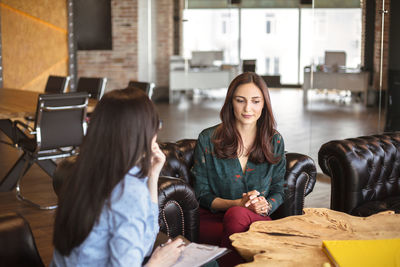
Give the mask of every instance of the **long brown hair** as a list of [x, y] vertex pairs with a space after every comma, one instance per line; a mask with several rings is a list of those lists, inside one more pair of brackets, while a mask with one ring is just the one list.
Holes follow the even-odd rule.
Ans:
[[141, 169], [137, 177], [142, 178], [148, 175], [151, 165], [151, 141], [158, 129], [158, 115], [152, 102], [142, 90], [131, 88], [126, 89], [114, 90], [104, 95], [96, 107], [91, 119], [87, 134], [81, 147], [79, 155], [70, 175], [65, 180], [61, 190], [55, 221], [53, 243], [56, 249], [63, 255], [69, 255], [73, 248], [80, 245], [88, 236], [95, 223], [99, 218], [104, 205], [110, 205], [109, 200], [114, 187], [119, 183], [133, 166], [137, 166]]
[[274, 155], [271, 143], [272, 138], [275, 132], [276, 123], [273, 114], [267, 85], [262, 78], [253, 72], [246, 72], [239, 75], [233, 80], [229, 86], [223, 107], [220, 112], [220, 117], [222, 122], [217, 128], [213, 137], [214, 151], [217, 157], [222, 158], [236, 158], [237, 156], [238, 147], [243, 147], [243, 141], [235, 125], [236, 119], [234, 115], [233, 104], [233, 97], [236, 90], [241, 84], [254, 83], [261, 91], [264, 98], [264, 106], [260, 117], [257, 122], [257, 132], [255, 141], [249, 152], [249, 160], [255, 163], [262, 163], [266, 161], [270, 163], [276, 163], [281, 159]]

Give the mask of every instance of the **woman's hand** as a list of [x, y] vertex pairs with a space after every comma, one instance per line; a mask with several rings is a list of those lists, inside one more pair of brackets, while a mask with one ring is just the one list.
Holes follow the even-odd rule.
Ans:
[[148, 176], [149, 177], [148, 182], [148, 186], [150, 194], [151, 199], [153, 203], [158, 203], [158, 181], [159, 175], [164, 164], [166, 159], [166, 157], [156, 142], [157, 135], [155, 135], [152, 140], [151, 145], [152, 152], [151, 163], [151, 167]]
[[264, 196], [260, 196], [253, 199], [248, 207], [248, 209], [249, 209], [256, 213], [260, 215], [263, 215], [268, 214], [271, 208]]
[[167, 243], [163, 244], [165, 246], [160, 246], [155, 249], [149, 260], [145, 266], [148, 267], [164, 267], [164, 266], [168, 267], [173, 265], [177, 260], [181, 254], [185, 247], [184, 244], [183, 240], [179, 238], [178, 238], [173, 241], [169, 240]]
[[243, 193], [242, 198], [240, 204], [240, 206], [245, 207], [254, 212], [260, 215], [263, 215], [268, 214], [271, 208], [264, 196], [259, 196], [260, 194], [258, 191], [254, 190], [246, 193]]
[[151, 179], [157, 181], [162, 168], [166, 160], [166, 156], [165, 155], [161, 150], [159, 146], [156, 141], [157, 135], [155, 135], [152, 140], [151, 144], [152, 154], [151, 163], [151, 167], [149, 175], [149, 179]]
[[[219, 197], [215, 198], [211, 204], [211, 208], [215, 210], [218, 210], [225, 211], [231, 207], [235, 206], [239, 206], [247, 208], [255, 212], [254, 209], [255, 203], [258, 202], [258, 197], [260, 194], [257, 190], [253, 190], [242, 194], [242, 198], [232, 200], [219, 198]], [[257, 206], [259, 205], [261, 204], [257, 204]]]
[[240, 206], [244, 207], [248, 207], [250, 206], [252, 201], [257, 198], [257, 197], [260, 193], [256, 190], [255, 190], [245, 193], [242, 194], [242, 197], [240, 201]]

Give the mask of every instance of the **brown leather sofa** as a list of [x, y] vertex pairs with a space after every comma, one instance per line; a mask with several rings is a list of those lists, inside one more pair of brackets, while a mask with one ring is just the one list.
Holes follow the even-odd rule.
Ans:
[[331, 177], [331, 209], [358, 216], [368, 216], [386, 210], [393, 210], [398, 214], [400, 211], [400, 133], [386, 133], [388, 134], [365, 136], [340, 140], [333, 140], [322, 145], [318, 154], [318, 162], [323, 172]]
[[[169, 236], [174, 237], [181, 234], [191, 241], [198, 242], [199, 220], [198, 210], [199, 206], [192, 188], [194, 182], [194, 178], [190, 172], [193, 162], [193, 154], [196, 143], [196, 139], [184, 139], [176, 142], [170, 142], [160, 143], [160, 147], [166, 156], [166, 162], [162, 170], [159, 182], [159, 218], [160, 230]], [[287, 183], [286, 198], [285, 202], [270, 216], [275, 219], [293, 215], [301, 215], [304, 204], [304, 199], [313, 189], [316, 179], [316, 168], [313, 160], [306, 155], [294, 153], [286, 153], [287, 162], [286, 179]], [[57, 194], [62, 183], [60, 177], [65, 177], [65, 172], [72, 163], [68, 160], [60, 163], [57, 168], [53, 181], [54, 188]]]
[[[197, 209], [198, 205], [196, 200], [191, 198], [194, 194], [192, 188], [194, 182], [194, 178], [190, 171], [193, 164], [193, 154], [196, 143], [196, 139], [185, 139], [175, 142], [160, 143], [160, 147], [165, 154], [167, 159], [162, 171], [160, 175], [167, 176], [160, 179], [159, 196], [160, 218], [160, 230], [174, 237], [180, 233], [192, 241], [198, 241], [198, 236], [199, 222]], [[304, 198], [312, 191], [316, 181], [316, 168], [313, 160], [309, 157], [305, 155], [296, 153], [286, 153], [287, 167], [285, 178], [287, 182], [286, 199], [284, 203], [270, 216], [274, 219], [281, 218], [292, 215], [298, 215], [302, 214], [304, 205]], [[171, 193], [175, 193], [178, 189], [186, 193], [182, 199], [176, 193], [174, 197], [179, 197], [179, 200], [171, 197]], [[187, 210], [188, 205], [195, 209]], [[181, 213], [180, 218], [175, 215]], [[168, 202], [172, 200], [176, 202]]]

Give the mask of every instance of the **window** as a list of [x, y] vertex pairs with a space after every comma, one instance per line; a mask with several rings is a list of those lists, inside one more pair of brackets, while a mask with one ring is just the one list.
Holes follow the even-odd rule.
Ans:
[[279, 65], [279, 57], [275, 57], [274, 60], [274, 75], [278, 75], [280, 74]]
[[266, 28], [265, 30], [266, 34], [270, 34], [275, 33], [275, 18], [276, 14], [275, 13], [267, 12], [269, 13], [265, 13], [266, 20], [265, 24]]
[[[189, 20], [184, 23], [183, 36], [184, 58], [191, 58], [191, 51], [200, 50], [224, 50], [224, 57], [223, 64], [239, 64], [239, 12], [241, 12], [241, 30], [240, 59], [255, 59], [257, 63], [257, 74], [266, 75], [280, 74], [282, 84], [294, 84], [303, 83], [304, 67], [312, 64], [323, 64], [325, 51], [346, 51], [346, 66], [351, 68], [359, 66], [361, 61], [361, 8], [317, 8], [313, 10], [309, 8], [275, 8], [271, 9], [261, 8], [243, 8], [239, 9], [233, 8], [219, 9], [184, 9], [184, 17]], [[301, 29], [299, 34], [299, 12], [301, 12]]]
[[[188, 19], [183, 25], [183, 56], [190, 59], [192, 55], [192, 51], [223, 51], [224, 55], [223, 64], [239, 64], [238, 49], [238, 9], [184, 9], [184, 17]], [[214, 25], [221, 25], [217, 27]]]
[[268, 56], [265, 60], [265, 74], [270, 74], [270, 59]]
[[271, 33], [271, 22], [272, 21], [268, 20], [266, 22], [266, 33], [269, 34]]
[[321, 9], [314, 9], [314, 24], [313, 21], [313, 13], [312, 9], [302, 9], [301, 35], [300, 68], [300, 83], [303, 83], [303, 70], [305, 66], [309, 66], [311, 63], [318, 64], [324, 64], [325, 60], [325, 51], [345, 51], [346, 55], [346, 68], [355, 68], [361, 64], [361, 48], [359, 44], [361, 43], [361, 8], [333, 8]]
[[[299, 14], [297, 9], [277, 9], [279, 8], [269, 9], [242, 8], [241, 23], [241, 59], [257, 59], [257, 73], [261, 75], [273, 75], [277, 72], [281, 77], [281, 82], [287, 84], [296, 84], [298, 81], [297, 59], [298, 61], [298, 22]], [[277, 63], [275, 57], [279, 58]], [[270, 33], [267, 33], [269, 27]]]
[[226, 26], [227, 22], [226, 21], [222, 21], [222, 34], [226, 34], [227, 32], [227, 24]]

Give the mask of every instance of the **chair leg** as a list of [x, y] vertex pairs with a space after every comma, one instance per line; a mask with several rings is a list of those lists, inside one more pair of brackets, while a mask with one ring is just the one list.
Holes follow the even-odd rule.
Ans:
[[12, 147], [17, 148], [17, 147], [14, 143], [5, 141], [4, 140], [0, 140], [0, 143], [8, 145]]
[[[15, 144], [17, 139], [23, 138], [26, 137], [26, 134], [18, 128], [14, 129], [13, 124], [13, 122], [9, 119], [0, 119], [0, 131], [1, 131], [11, 140], [13, 144]], [[15, 133], [14, 131], [15, 129]]]
[[57, 166], [57, 165], [53, 160], [49, 159], [45, 160], [40, 160], [35, 162], [40, 166], [42, 170], [43, 170], [51, 177], [53, 177], [55, 170]]
[[16, 191], [16, 195], [17, 199], [30, 205], [39, 209], [44, 210], [50, 210], [55, 209], [59, 206], [56, 204], [57, 205], [43, 206], [38, 204], [24, 197], [21, 192], [21, 188], [20, 184], [25, 174], [32, 165], [33, 163], [31, 160], [27, 160], [24, 165], [23, 171], [21, 173], [20, 171], [20, 176], [17, 181], [16, 188], [15, 186]]
[[29, 155], [25, 152], [24, 152], [2, 180], [0, 183], [0, 192], [4, 192], [11, 191], [16, 187], [17, 182], [21, 175], [25, 174], [27, 165], [26, 165], [29, 160]]
[[33, 202], [32, 201], [28, 199], [23, 196], [22, 195], [20, 189], [20, 181], [18, 181], [16, 188], [16, 195], [17, 199], [26, 203], [39, 209], [44, 210], [52, 210], [57, 208], [58, 206], [57, 204], [48, 206], [43, 206]]

